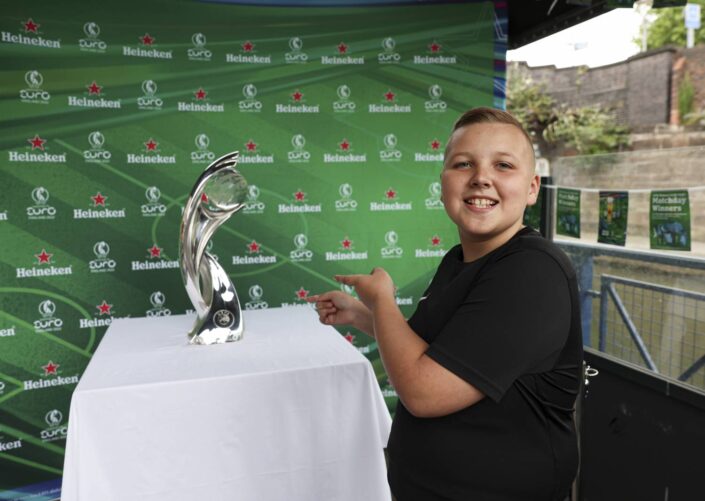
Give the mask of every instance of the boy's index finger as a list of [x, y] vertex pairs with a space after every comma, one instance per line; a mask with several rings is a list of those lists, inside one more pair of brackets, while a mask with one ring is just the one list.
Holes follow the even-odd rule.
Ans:
[[357, 282], [360, 275], [335, 275], [334, 278], [337, 281], [346, 285], [349, 285], [354, 286]]

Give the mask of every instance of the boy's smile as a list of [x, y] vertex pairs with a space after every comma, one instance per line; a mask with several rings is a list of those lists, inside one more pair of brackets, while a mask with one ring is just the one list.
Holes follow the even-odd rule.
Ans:
[[539, 177], [535, 175], [532, 149], [523, 133], [514, 125], [499, 123], [477, 123], [457, 129], [449, 140], [441, 180], [443, 201], [447, 213], [458, 227], [465, 260], [473, 260], [495, 249], [510, 239], [522, 226], [524, 208], [535, 203], [539, 186]]

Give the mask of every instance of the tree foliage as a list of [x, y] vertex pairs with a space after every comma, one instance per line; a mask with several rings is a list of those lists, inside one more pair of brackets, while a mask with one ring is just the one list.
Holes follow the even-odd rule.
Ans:
[[612, 111], [598, 106], [570, 107], [564, 104], [559, 104], [546, 92], [545, 85], [533, 82], [527, 75], [515, 70], [509, 73], [507, 91], [507, 109], [518, 119], [533, 138], [541, 151], [542, 156], [550, 157], [562, 149], [573, 149], [579, 154], [593, 154], [617, 151], [628, 143], [628, 129], [618, 124]]
[[[684, 23], [684, 7], [673, 7], [671, 8], [663, 8], [654, 10], [655, 18], [649, 28], [647, 39], [647, 45], [648, 49], [654, 49], [668, 45], [672, 45], [685, 47], [686, 43], [686, 29]], [[695, 45], [705, 43], [705, 28], [702, 27], [695, 31]], [[691, 3], [696, 3], [701, 5], [701, 23], [705, 23], [705, 0], [687, 0]]]

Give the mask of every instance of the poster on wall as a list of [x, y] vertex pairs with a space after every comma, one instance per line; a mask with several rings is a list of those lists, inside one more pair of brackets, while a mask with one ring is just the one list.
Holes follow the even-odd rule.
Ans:
[[650, 195], [650, 249], [690, 251], [691, 247], [691, 220], [688, 190], [673, 190], [671, 191], [652, 191]]
[[624, 246], [626, 241], [628, 212], [629, 193], [625, 191], [600, 191], [599, 196], [598, 242], [616, 245]]
[[581, 191], [572, 189], [558, 188], [556, 197], [556, 233], [561, 235], [580, 238], [580, 205]]
[[[239, 149], [239, 169], [250, 184], [245, 207], [218, 230], [209, 249], [237, 285], [244, 309], [309, 308], [307, 296], [340, 287], [333, 274], [366, 273], [374, 266], [384, 266], [397, 284], [397, 303], [405, 316], [410, 316], [442, 257], [457, 241], [457, 232], [443, 211], [438, 180], [443, 160], [443, 145], [456, 118], [471, 106], [504, 106], [506, 33], [506, 2], [483, 0], [438, 5], [433, 2], [306, 8], [277, 5], [155, 0], [98, 2], [40, 0], [5, 4], [0, 25], [0, 74], [6, 93], [0, 104], [0, 243], [12, 242], [0, 251], [0, 499], [15, 499], [41, 491], [58, 497], [71, 393], [111, 322], [116, 318], [179, 315], [192, 312], [178, 266], [178, 238], [182, 206], [196, 178], [213, 159]], [[339, 328], [339, 333], [370, 360], [390, 410], [398, 400], [386, 376], [374, 340], [352, 328]]]

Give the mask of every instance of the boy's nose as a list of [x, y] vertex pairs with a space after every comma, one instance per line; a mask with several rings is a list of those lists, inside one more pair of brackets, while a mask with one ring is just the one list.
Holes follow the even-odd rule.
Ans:
[[477, 166], [472, 172], [470, 183], [473, 187], [489, 187], [491, 184], [491, 178], [487, 168], [482, 166]]

